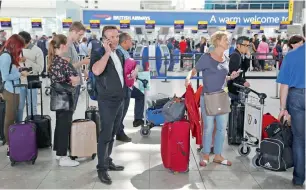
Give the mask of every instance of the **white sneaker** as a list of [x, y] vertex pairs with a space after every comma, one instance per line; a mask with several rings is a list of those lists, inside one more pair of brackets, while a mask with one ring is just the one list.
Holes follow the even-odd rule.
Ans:
[[65, 167], [74, 167], [79, 165], [80, 163], [78, 161], [72, 160], [68, 157], [61, 157], [59, 160], [59, 165]]
[[56, 160], [60, 160], [61, 156], [56, 156]]

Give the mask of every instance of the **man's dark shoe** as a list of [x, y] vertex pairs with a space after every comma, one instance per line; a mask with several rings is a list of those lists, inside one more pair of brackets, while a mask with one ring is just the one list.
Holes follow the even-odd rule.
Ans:
[[116, 140], [124, 142], [130, 142], [133, 140], [125, 134], [122, 135], [118, 135], [116, 136]]
[[109, 170], [112, 171], [123, 171], [124, 170], [124, 166], [115, 165], [112, 161], [109, 166]]
[[98, 177], [102, 183], [109, 185], [113, 184], [112, 183], [112, 181], [110, 177], [111, 176], [109, 176], [107, 171], [98, 171]]
[[144, 120], [140, 119], [135, 119], [133, 122], [133, 127], [138, 127], [144, 125]]

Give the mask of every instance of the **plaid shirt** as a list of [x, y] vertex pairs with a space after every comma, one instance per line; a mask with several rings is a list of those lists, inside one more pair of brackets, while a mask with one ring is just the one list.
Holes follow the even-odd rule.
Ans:
[[129, 58], [131, 58], [129, 52], [122, 48], [122, 46], [118, 45], [117, 49], [119, 49], [123, 54], [125, 58], [125, 60]]

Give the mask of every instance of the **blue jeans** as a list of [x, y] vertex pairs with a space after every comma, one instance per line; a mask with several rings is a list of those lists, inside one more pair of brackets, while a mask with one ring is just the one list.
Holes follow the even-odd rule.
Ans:
[[228, 124], [228, 114], [226, 114], [215, 116], [208, 116], [206, 115], [205, 106], [204, 96], [202, 94], [201, 99], [201, 107], [202, 117], [204, 121], [203, 141], [203, 146], [202, 153], [206, 154], [210, 154], [211, 150], [212, 139], [212, 135], [214, 130], [214, 120], [216, 120], [216, 131], [214, 145], [214, 154], [221, 154], [223, 149], [223, 145], [225, 136], [226, 127]]
[[[38, 91], [39, 90], [35, 89], [27, 89], [23, 87], [21, 88], [20, 89], [20, 93], [19, 98], [20, 100], [18, 110], [17, 118], [18, 122], [20, 122], [24, 120], [23, 116], [25, 104], [26, 99], [25, 99], [27, 95], [28, 107], [28, 112], [30, 116], [32, 114], [31, 109], [32, 104], [33, 106], [33, 115], [37, 115], [37, 99]], [[31, 90], [32, 90], [32, 97], [33, 103], [31, 100]]]
[[294, 168], [293, 175], [293, 182], [298, 185], [302, 185], [304, 183], [305, 179], [305, 89], [290, 88], [289, 91], [287, 101], [287, 105], [288, 111], [291, 116], [291, 121], [293, 137], [293, 143], [292, 147], [293, 155]]

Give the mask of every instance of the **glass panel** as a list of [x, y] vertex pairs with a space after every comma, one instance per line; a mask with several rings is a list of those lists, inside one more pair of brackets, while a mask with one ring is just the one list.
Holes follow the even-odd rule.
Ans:
[[237, 4], [227, 4], [226, 7], [226, 9], [237, 9]]
[[274, 4], [273, 9], [284, 9], [284, 4]]
[[238, 9], [249, 9], [249, 4], [238, 4]]
[[260, 9], [260, 4], [250, 4], [250, 9]]
[[262, 9], [272, 9], [272, 4], [262, 4]]
[[220, 9], [224, 10], [225, 9], [225, 5], [223, 4], [215, 4], [215, 9]]

